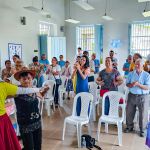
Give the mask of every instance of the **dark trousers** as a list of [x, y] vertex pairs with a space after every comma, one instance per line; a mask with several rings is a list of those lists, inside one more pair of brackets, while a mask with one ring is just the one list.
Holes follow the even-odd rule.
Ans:
[[55, 104], [58, 104], [59, 95], [58, 91], [59, 87], [58, 83], [57, 85], [56, 83], [55, 91], [54, 95], [55, 93], [54, 100]]
[[143, 126], [144, 110], [144, 104], [147, 99], [148, 101], [148, 95], [137, 95], [130, 93], [128, 94], [128, 98], [126, 110], [126, 123], [128, 128], [133, 128], [134, 126], [133, 122], [135, 115], [136, 111], [136, 107], [138, 107], [139, 113], [139, 126], [140, 130], [143, 130]]
[[41, 150], [42, 138], [42, 129], [40, 128], [32, 132], [26, 133], [22, 133], [20, 132], [23, 143], [24, 148], [22, 149], [25, 150]]

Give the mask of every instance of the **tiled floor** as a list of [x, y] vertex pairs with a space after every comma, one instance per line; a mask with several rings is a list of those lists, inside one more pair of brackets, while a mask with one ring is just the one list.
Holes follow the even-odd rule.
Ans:
[[[44, 125], [43, 127], [42, 150], [73, 150], [78, 149], [77, 147], [76, 128], [73, 126], [68, 125], [67, 128], [66, 132], [65, 139], [63, 142], [61, 139], [62, 135], [63, 123], [65, 117], [71, 114], [72, 110], [71, 111], [72, 102], [70, 101], [65, 104], [64, 110], [62, 107], [60, 110], [58, 109], [49, 117], [48, 118], [45, 112], [44, 113], [43, 119]], [[109, 134], [104, 133], [104, 128], [102, 125], [102, 131], [100, 139], [101, 139], [100, 143], [96, 143], [104, 150], [148, 150], [144, 143], [145, 143], [145, 138], [140, 138], [136, 133], [128, 134], [123, 133], [123, 146], [120, 147], [116, 144], [118, 144], [117, 129], [115, 126], [110, 125], [109, 132]], [[97, 122], [93, 122], [95, 123], [92, 123], [92, 136], [96, 138]], [[83, 127], [83, 133], [87, 133], [87, 131], [86, 127]]]

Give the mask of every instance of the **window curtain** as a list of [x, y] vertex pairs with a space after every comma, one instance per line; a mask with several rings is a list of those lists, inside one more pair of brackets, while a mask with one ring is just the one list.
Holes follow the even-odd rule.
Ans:
[[128, 54], [132, 53], [131, 52], [130, 50], [131, 46], [131, 24], [129, 24], [128, 27]]
[[42, 54], [46, 54], [47, 57], [47, 35], [39, 35], [39, 45], [40, 53], [40, 57]]
[[103, 26], [101, 25], [97, 25], [93, 26], [95, 27], [95, 51], [97, 58], [98, 60], [99, 58], [101, 65], [103, 62], [102, 63], [103, 59]]

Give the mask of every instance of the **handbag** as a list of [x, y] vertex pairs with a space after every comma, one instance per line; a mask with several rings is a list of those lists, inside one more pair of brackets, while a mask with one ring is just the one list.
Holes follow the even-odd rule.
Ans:
[[[82, 135], [82, 137], [81, 137], [81, 145], [83, 145], [86, 146], [87, 149], [91, 150], [93, 148], [95, 147], [96, 149], [98, 149], [98, 150], [102, 150], [101, 147], [97, 146], [95, 143], [96, 143], [96, 141], [95, 138], [92, 138], [90, 135], [86, 135], [86, 134]], [[85, 140], [85, 141], [84, 141]], [[84, 142], [85, 142], [85, 143]], [[84, 144], [85, 144], [85, 145]]]
[[[56, 85], [62, 85], [62, 81], [60, 76], [59, 74], [59, 79], [56, 79], [56, 78], [53, 73], [54, 78], [55, 78]], [[53, 69], [53, 66], [52, 67]]]
[[62, 85], [62, 80], [60, 79], [56, 79], [55, 77], [56, 85]]

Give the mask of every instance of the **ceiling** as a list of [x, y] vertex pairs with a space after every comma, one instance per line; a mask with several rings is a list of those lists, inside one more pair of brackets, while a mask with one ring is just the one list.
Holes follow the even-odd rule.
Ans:
[[[150, 17], [147, 18], [143, 17], [142, 13], [145, 7], [145, 4], [147, 3], [138, 3], [138, 0], [108, 0], [108, 14], [112, 16], [116, 22], [128, 22], [137, 21], [150, 20]], [[95, 9], [90, 11], [86, 11], [81, 8], [75, 4], [73, 3], [71, 3], [71, 17], [76, 19], [79, 20], [84, 23], [88, 23], [90, 22], [95, 23], [104, 22], [104, 21], [101, 17], [103, 14], [104, 16], [106, 0], [88, 0], [89, 4], [91, 4]], [[69, 0], [64, 0], [67, 2], [65, 3], [66, 9], [66, 18], [68, 15], [68, 6]], [[150, 10], [150, 1], [147, 6], [147, 10]]]

